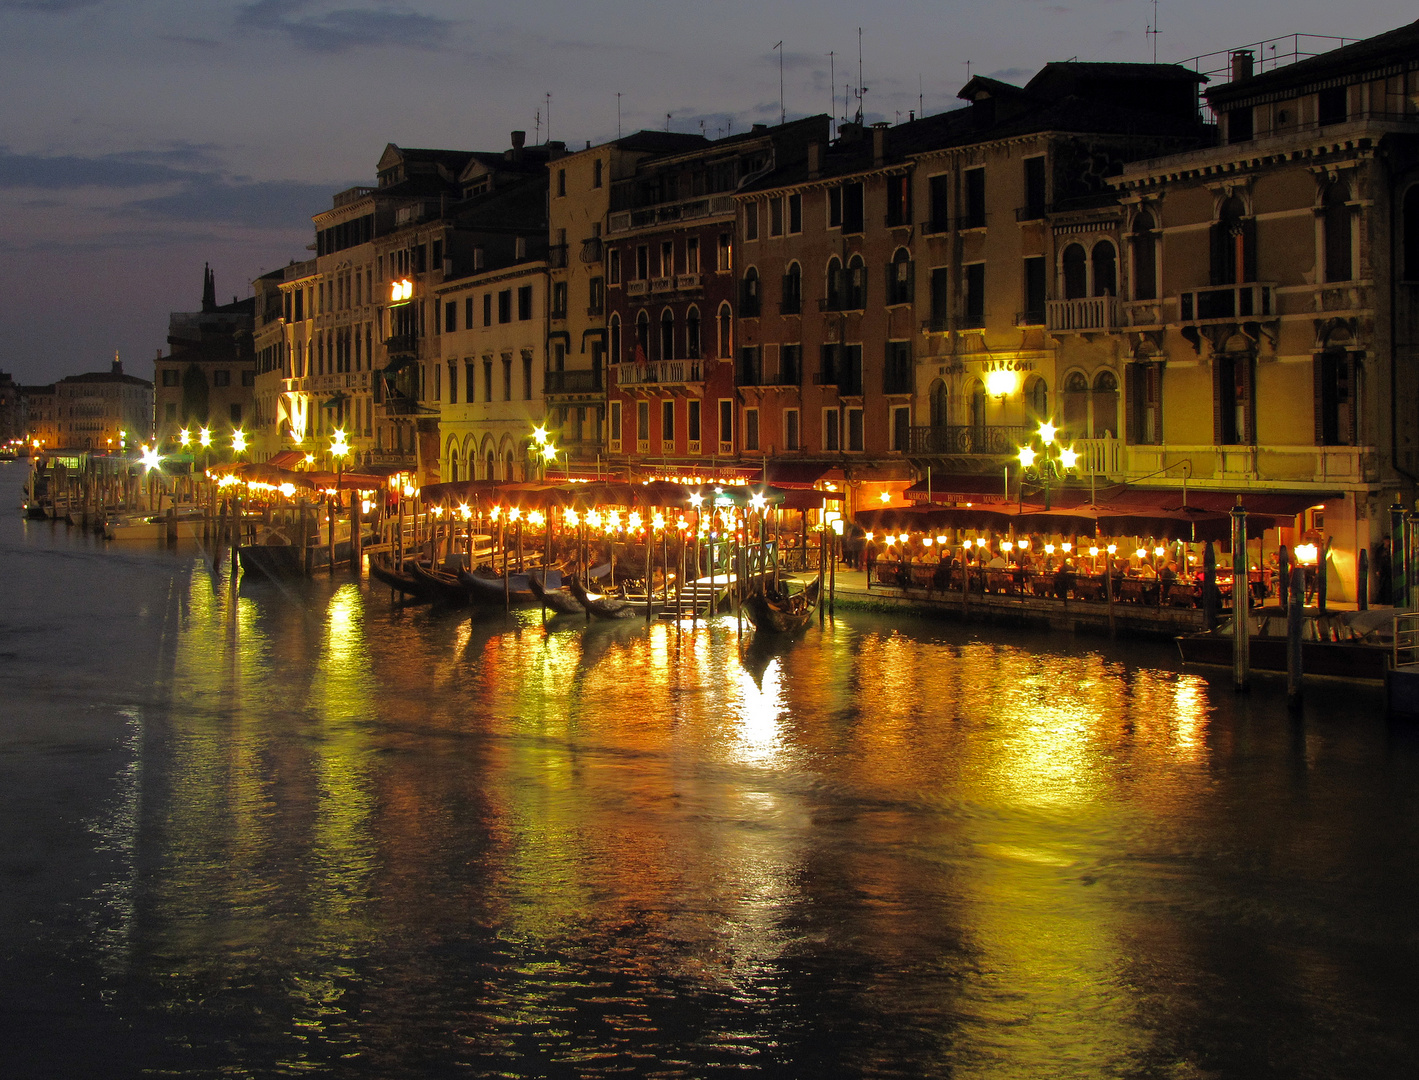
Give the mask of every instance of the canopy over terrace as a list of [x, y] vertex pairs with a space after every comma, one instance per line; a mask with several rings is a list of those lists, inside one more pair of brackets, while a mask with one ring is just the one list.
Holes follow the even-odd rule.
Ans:
[[658, 480], [639, 483], [619, 481], [560, 484], [503, 481], [472, 480], [425, 485], [419, 492], [425, 504], [514, 505], [529, 508], [565, 507], [584, 510], [598, 506], [695, 507], [697, 495], [703, 505], [730, 505], [738, 507], [773, 506], [796, 509], [809, 496], [807, 509], [819, 509], [824, 498], [842, 498], [838, 493], [810, 491], [790, 491], [765, 485], [694, 485]]
[[914, 484], [906, 493], [919, 509], [933, 514], [930, 527], [952, 527], [1005, 532], [1013, 524], [1017, 532], [1068, 532], [1106, 536], [1144, 536], [1188, 540], [1221, 540], [1231, 537], [1231, 510], [1239, 498], [1247, 513], [1247, 536], [1258, 539], [1266, 529], [1290, 524], [1299, 513], [1338, 495], [1326, 492], [1267, 492], [1205, 489], [1153, 488], [1119, 484], [1091, 490], [1074, 482], [1051, 487], [1047, 510], [1044, 489], [1028, 485], [1006, 498], [1003, 477], [978, 475], [942, 477]]

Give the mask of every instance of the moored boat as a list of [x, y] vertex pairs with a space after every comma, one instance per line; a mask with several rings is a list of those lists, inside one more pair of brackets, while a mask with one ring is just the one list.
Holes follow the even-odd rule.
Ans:
[[558, 614], [585, 614], [586, 609], [572, 593], [564, 588], [549, 588], [534, 576], [529, 578], [529, 586], [536, 599]]
[[562, 583], [562, 576], [559, 570], [536, 571], [509, 574], [505, 584], [503, 575], [492, 575], [461, 570], [457, 573], [459, 581], [464, 585], [473, 601], [484, 603], [501, 604], [506, 600], [521, 604], [536, 602], [537, 598], [530, 583], [535, 578], [541, 578], [548, 589], [559, 589]]
[[822, 582], [815, 577], [802, 591], [791, 592], [786, 589], [787, 580], [776, 590], [766, 584], [764, 588], [746, 596], [744, 602], [745, 611], [757, 630], [783, 634], [792, 633], [807, 627], [816, 610]]
[[408, 562], [405, 567], [395, 567], [392, 560], [385, 554], [375, 554], [370, 556], [369, 563], [370, 573], [372, 577], [406, 596], [420, 600], [432, 600], [431, 590], [407, 568]]
[[588, 592], [575, 575], [571, 575], [566, 578], [567, 587], [577, 601], [595, 618], [609, 620], [634, 618], [644, 614], [644, 609], [638, 609], [622, 598], [604, 594], [593, 594]]

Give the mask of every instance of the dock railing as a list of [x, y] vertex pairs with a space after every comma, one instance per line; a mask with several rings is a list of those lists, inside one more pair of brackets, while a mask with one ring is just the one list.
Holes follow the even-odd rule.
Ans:
[[1419, 663], [1419, 612], [1401, 612], [1394, 615], [1394, 667], [1397, 669], [1403, 666]]

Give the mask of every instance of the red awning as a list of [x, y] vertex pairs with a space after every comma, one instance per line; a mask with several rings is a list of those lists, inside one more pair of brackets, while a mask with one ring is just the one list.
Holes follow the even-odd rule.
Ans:
[[282, 450], [267, 460], [265, 464], [276, 468], [289, 469], [303, 462], [306, 456], [303, 451], [291, 450]]
[[811, 489], [821, 481], [845, 482], [845, 474], [840, 466], [829, 463], [787, 462], [773, 461], [767, 464], [765, 482], [776, 487], [783, 488]]
[[1006, 496], [1003, 470], [995, 473], [955, 474], [935, 474], [929, 479], [923, 479], [907, 489], [905, 495], [911, 501], [924, 504], [1002, 503], [1015, 500], [1016, 493], [1012, 482], [1011, 496]]

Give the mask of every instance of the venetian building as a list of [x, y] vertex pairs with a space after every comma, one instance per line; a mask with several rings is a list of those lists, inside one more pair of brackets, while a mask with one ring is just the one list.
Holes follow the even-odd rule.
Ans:
[[1419, 466], [1419, 175], [1419, 23], [1341, 49], [1260, 70], [1252, 53], [1239, 50], [1206, 98], [1220, 125], [1217, 146], [1128, 164], [1111, 182], [1122, 200], [1119, 227], [1125, 248], [1123, 453], [1112, 469], [1119, 480], [1153, 475], [1161, 483], [1249, 498], [1290, 495], [1301, 509], [1293, 525], [1263, 539], [1271, 545], [1310, 539], [1333, 544], [1328, 563], [1330, 595], [1345, 601], [1356, 596], [1358, 556], [1386, 534], [1391, 504], [1412, 505]]
[[153, 439], [153, 383], [124, 373], [120, 358], [116, 353], [110, 370], [66, 377], [55, 384], [56, 446], [62, 448], [115, 452], [133, 449]]

